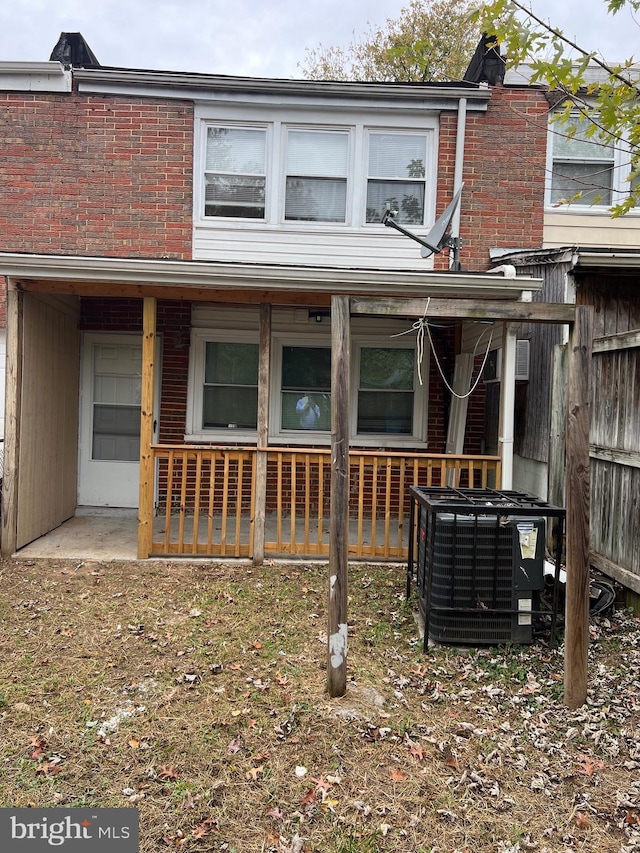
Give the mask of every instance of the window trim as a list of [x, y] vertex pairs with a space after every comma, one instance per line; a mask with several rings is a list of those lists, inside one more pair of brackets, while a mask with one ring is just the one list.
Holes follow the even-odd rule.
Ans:
[[206, 344], [210, 342], [219, 343], [252, 343], [259, 347], [259, 335], [257, 331], [192, 328], [189, 361], [187, 393], [187, 407], [185, 440], [191, 442], [256, 442], [257, 431], [239, 428], [227, 430], [218, 428], [206, 429], [200, 426], [203, 419], [205, 362]]
[[[592, 163], [596, 166], [611, 162], [612, 172], [611, 203], [592, 203], [580, 201], [556, 202], [552, 201], [554, 162], [554, 142], [557, 136], [560, 125], [550, 116], [548, 125], [546, 174], [545, 187], [545, 211], [550, 212], [559, 212], [598, 215], [609, 215], [610, 208], [622, 202], [628, 197], [630, 184], [626, 179], [630, 171], [630, 156], [623, 146], [614, 143], [611, 159], [596, 159], [590, 160], [577, 158], [573, 159], [558, 157], [559, 162]], [[635, 208], [634, 212], [640, 213], [640, 208]]]
[[[368, 137], [370, 133], [424, 135], [426, 142], [424, 224], [415, 227], [424, 233], [435, 220], [437, 186], [438, 182], [437, 162], [439, 129], [437, 113], [416, 115], [408, 111], [389, 116], [388, 123], [382, 122], [378, 111], [347, 112], [337, 107], [326, 112], [278, 105], [267, 108], [263, 104], [243, 105], [218, 105], [214, 108], [207, 105], [196, 106], [194, 122], [201, 124], [194, 135], [193, 214], [193, 229], [204, 229], [202, 233], [224, 227], [240, 231], [262, 232], [275, 231], [297, 235], [327, 232], [360, 235], [385, 228], [381, 222], [366, 223], [366, 206], [368, 171]], [[349, 152], [347, 182], [347, 209], [345, 223], [284, 220], [286, 165], [286, 134], [288, 129], [347, 132], [349, 136]], [[204, 216], [204, 206], [207, 129], [212, 126], [236, 128], [267, 128], [267, 162], [265, 192], [265, 219]]]

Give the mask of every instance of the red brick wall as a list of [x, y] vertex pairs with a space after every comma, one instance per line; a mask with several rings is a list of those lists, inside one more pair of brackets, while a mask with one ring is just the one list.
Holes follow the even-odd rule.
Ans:
[[0, 137], [3, 141], [0, 162], [0, 251], [132, 257], [160, 257], [186, 259], [191, 258], [193, 125], [193, 104], [181, 102], [104, 96], [17, 94], [0, 94]]
[[[461, 211], [462, 265], [468, 271], [486, 271], [490, 266], [489, 249], [495, 247], [522, 248], [538, 248], [542, 245], [548, 104], [541, 90], [495, 86], [486, 113], [469, 112], [467, 116], [465, 145], [464, 182]], [[439, 161], [438, 212], [442, 211], [452, 197], [457, 123], [457, 113], [442, 114], [440, 128]], [[446, 251], [437, 256], [436, 267], [443, 270], [449, 265]]]

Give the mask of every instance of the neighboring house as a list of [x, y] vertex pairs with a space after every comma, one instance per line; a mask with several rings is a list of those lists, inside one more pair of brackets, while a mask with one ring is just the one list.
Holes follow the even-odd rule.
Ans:
[[[331, 436], [331, 309], [337, 299], [350, 299], [350, 509], [354, 523], [353, 555], [398, 558], [407, 554], [407, 488], [413, 482], [511, 485], [511, 412], [504, 386], [497, 407], [502, 424], [495, 453], [488, 455], [485, 425], [485, 385], [480, 383], [468, 401], [454, 403], [442, 375], [464, 389], [470, 371], [479, 369], [490, 337], [479, 299], [520, 300], [541, 286], [540, 280], [488, 274], [492, 252], [515, 247], [533, 250], [542, 245], [547, 102], [540, 88], [480, 83], [388, 84], [276, 80], [68, 65], [52, 62], [0, 63], [1, 203], [0, 272], [8, 281], [7, 432], [3, 494], [3, 554], [12, 553], [88, 506], [139, 508], [139, 554], [224, 554], [260, 559], [266, 554], [326, 554]], [[381, 224], [384, 211], [395, 207], [397, 223], [422, 239], [464, 181], [463, 201], [453, 218], [452, 235], [461, 239], [462, 272], [449, 271], [447, 252], [423, 260], [416, 242]], [[368, 298], [419, 299], [425, 315], [444, 296], [478, 303], [470, 316], [451, 304], [448, 315], [439, 314], [424, 342], [412, 327], [415, 316], [367, 313]], [[513, 334], [505, 336], [505, 371], [513, 375]], [[491, 346], [503, 340], [498, 325]]]
[[[543, 248], [535, 252], [493, 252], [496, 262], [515, 264], [519, 273], [543, 278], [544, 288], [533, 298], [549, 302], [573, 302], [594, 307], [594, 335], [592, 368], [593, 398], [591, 410], [591, 564], [640, 594], [640, 385], [640, 210], [616, 219], [610, 216], [609, 208], [629, 193], [628, 153], [622, 148], [588, 141], [578, 121], [578, 132], [570, 139], [555, 122], [549, 126]], [[566, 338], [560, 327], [521, 326], [518, 336], [530, 342], [529, 382], [520, 384], [516, 391], [514, 485], [561, 504], [564, 500], [564, 446], [566, 367]]]

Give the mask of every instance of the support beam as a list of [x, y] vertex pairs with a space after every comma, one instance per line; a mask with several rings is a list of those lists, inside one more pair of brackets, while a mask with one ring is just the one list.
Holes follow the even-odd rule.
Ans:
[[259, 356], [258, 377], [257, 440], [256, 465], [254, 487], [253, 561], [254, 565], [262, 565], [264, 561], [267, 473], [268, 450], [269, 398], [270, 368], [271, 323], [271, 305], [264, 303], [260, 306]]
[[5, 432], [2, 489], [2, 556], [8, 558], [16, 551], [17, 543], [18, 478], [21, 414], [21, 399], [23, 352], [23, 324], [22, 320], [23, 302], [23, 295], [10, 287], [7, 294], [7, 323]]
[[585, 703], [587, 692], [587, 658], [589, 638], [590, 496], [589, 461], [589, 444], [593, 323], [593, 309], [589, 306], [577, 306], [575, 323], [572, 329], [569, 344], [566, 447], [567, 451], [566, 492], [567, 524], [567, 565], [565, 633], [564, 701], [569, 708], [574, 709]]
[[513, 483], [514, 430], [515, 406], [515, 371], [517, 332], [518, 327], [513, 324], [505, 324], [503, 341], [502, 354], [500, 393], [500, 406], [498, 436], [499, 453], [502, 463], [502, 474], [501, 489], [512, 489]]
[[331, 418], [332, 429], [331, 442], [331, 493], [330, 518], [328, 629], [327, 687], [330, 697], [343, 696], [346, 690], [348, 545], [349, 457], [349, 389], [350, 363], [350, 322], [349, 297], [332, 296], [331, 328], [332, 335], [331, 380], [332, 395]]
[[506, 299], [502, 300], [475, 298], [451, 298], [423, 296], [419, 298], [377, 298], [353, 297], [351, 304], [351, 314], [356, 315], [369, 315], [422, 318], [426, 313], [431, 318], [465, 319], [469, 320], [556, 323], [564, 324], [573, 322], [576, 306], [563, 303], [524, 302]]
[[143, 301], [142, 377], [141, 390], [140, 466], [138, 525], [138, 559], [147, 559], [151, 551], [153, 536], [154, 466], [154, 459], [151, 447], [153, 440], [154, 403], [156, 338], [156, 298], [146, 296]]

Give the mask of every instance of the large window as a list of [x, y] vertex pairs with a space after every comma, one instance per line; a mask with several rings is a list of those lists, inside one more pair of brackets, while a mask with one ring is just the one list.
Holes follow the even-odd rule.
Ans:
[[361, 346], [360, 351], [357, 403], [357, 434], [394, 434], [413, 435], [415, 354], [413, 349]]
[[331, 351], [329, 346], [283, 345], [281, 352], [281, 425], [283, 430], [304, 430], [329, 431], [331, 427]]
[[549, 140], [549, 155], [547, 189], [547, 205], [556, 208], [567, 206], [569, 210], [576, 205], [593, 207], [597, 210], [622, 202], [628, 195], [632, 185], [628, 180], [631, 168], [629, 151], [622, 145], [617, 145], [610, 141], [603, 141], [596, 132], [591, 135], [592, 124], [584, 117], [577, 115], [565, 122], [554, 120], [550, 121]]
[[239, 233], [252, 234], [256, 227], [283, 226], [299, 232], [299, 224], [321, 232], [329, 227], [358, 230], [381, 225], [382, 215], [389, 208], [396, 210], [397, 221], [412, 226], [425, 226], [431, 221], [435, 204], [437, 152], [434, 144], [437, 122], [434, 116], [419, 116], [420, 129], [395, 123], [386, 128], [373, 123], [374, 115], [347, 111], [321, 114], [302, 123], [294, 120], [293, 111], [217, 107], [216, 114], [231, 113], [229, 121], [206, 117], [213, 108], [202, 106], [198, 110], [201, 120], [197, 141], [196, 160], [202, 172], [194, 187], [196, 226], [220, 226], [220, 219], [235, 220], [233, 227]]
[[205, 173], [205, 215], [214, 217], [265, 218], [266, 162], [266, 129], [211, 126], [207, 128], [207, 139]]
[[198, 329], [193, 336], [189, 381], [190, 387], [190, 401], [187, 434], [199, 435], [224, 432], [231, 434], [237, 432], [254, 433], [257, 427], [258, 371], [258, 343], [252, 336], [242, 333], [208, 332]]
[[427, 152], [427, 140], [425, 134], [408, 134], [371, 132], [369, 135], [366, 222], [380, 222], [383, 213], [388, 209], [396, 211], [395, 219], [400, 223], [409, 224], [423, 224], [425, 216], [425, 187]]
[[291, 129], [287, 133], [287, 157], [285, 207], [285, 220], [344, 223], [346, 217], [348, 155], [349, 133]]
[[[363, 445], [414, 446], [425, 442], [427, 388], [417, 382], [416, 347], [406, 340], [391, 341], [388, 333], [382, 334], [361, 331], [352, 336], [349, 421], [352, 440]], [[257, 331], [195, 328], [193, 332], [190, 362], [187, 437], [195, 441], [238, 441], [255, 442], [258, 419], [258, 393], [259, 351]], [[328, 444], [330, 440], [332, 407], [331, 368], [331, 344], [329, 328], [317, 330], [315, 322], [310, 325], [306, 335], [300, 333], [296, 323], [286, 324], [276, 320], [279, 329], [273, 333], [270, 356], [269, 433], [271, 441], [296, 444]], [[423, 364], [423, 375], [428, 375], [428, 368]]]

